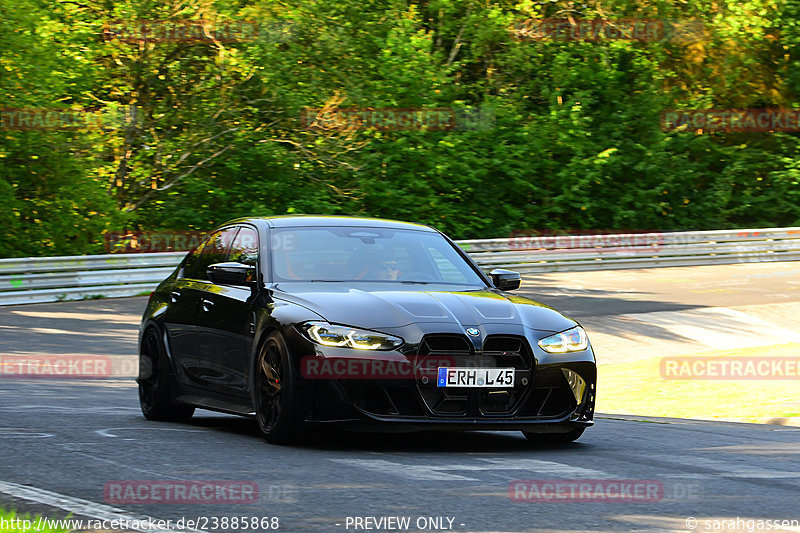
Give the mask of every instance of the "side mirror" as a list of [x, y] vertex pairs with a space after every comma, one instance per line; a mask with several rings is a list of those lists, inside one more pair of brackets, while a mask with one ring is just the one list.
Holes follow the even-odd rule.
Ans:
[[498, 289], [502, 291], [511, 291], [519, 288], [521, 283], [521, 276], [519, 272], [502, 269], [493, 269], [489, 274], [493, 284]]
[[213, 264], [207, 267], [206, 273], [208, 278], [212, 283], [220, 285], [251, 286], [256, 282], [256, 270], [255, 266], [242, 264], [237, 262], [226, 262]]

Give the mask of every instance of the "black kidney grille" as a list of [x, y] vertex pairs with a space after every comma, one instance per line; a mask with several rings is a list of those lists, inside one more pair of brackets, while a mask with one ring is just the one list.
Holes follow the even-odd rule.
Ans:
[[[426, 335], [420, 344], [416, 358], [416, 368], [427, 368], [427, 372], [417, 372], [416, 379], [417, 389], [424, 403], [433, 415], [458, 416], [475, 416], [507, 414], [515, 410], [522, 400], [528, 387], [521, 384], [518, 373], [515, 388], [510, 390], [478, 389], [449, 389], [437, 387], [435, 377], [430, 370], [436, 368], [440, 361], [449, 361], [447, 366], [482, 367], [512, 367], [519, 371], [531, 371], [533, 359], [526, 340], [521, 337], [498, 335], [489, 336], [485, 339], [483, 351], [476, 353], [471, 342], [466, 336], [449, 334]], [[528, 373], [530, 383], [533, 375]]]
[[484, 357], [493, 359], [496, 367], [513, 367], [518, 370], [530, 370], [532, 366], [532, 358], [530, 352], [527, 348], [527, 342], [524, 338], [508, 336], [496, 336], [488, 336], [484, 342], [483, 353]]

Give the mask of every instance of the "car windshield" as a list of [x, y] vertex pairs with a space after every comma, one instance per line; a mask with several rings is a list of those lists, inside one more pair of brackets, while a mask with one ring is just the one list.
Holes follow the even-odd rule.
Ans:
[[444, 237], [437, 233], [413, 230], [353, 227], [280, 228], [272, 230], [272, 269], [275, 281], [320, 281], [343, 282], [372, 281], [406, 283], [428, 283], [485, 286], [483, 280], [458, 253]]

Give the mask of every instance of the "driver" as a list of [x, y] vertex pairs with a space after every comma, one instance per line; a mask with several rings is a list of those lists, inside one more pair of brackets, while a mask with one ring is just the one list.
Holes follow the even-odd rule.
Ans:
[[391, 260], [381, 260], [372, 264], [372, 271], [373, 279], [382, 280], [398, 280], [400, 272], [397, 261]]

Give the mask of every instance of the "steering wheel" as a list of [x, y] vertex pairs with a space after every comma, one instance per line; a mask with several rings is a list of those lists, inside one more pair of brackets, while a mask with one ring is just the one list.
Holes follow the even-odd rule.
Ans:
[[400, 277], [399, 280], [402, 281], [437, 281], [433, 275], [427, 272], [419, 271], [414, 271]]

